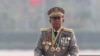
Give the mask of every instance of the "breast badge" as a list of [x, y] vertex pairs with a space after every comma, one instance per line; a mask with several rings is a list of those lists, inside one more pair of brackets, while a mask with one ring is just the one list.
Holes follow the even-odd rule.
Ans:
[[49, 45], [46, 44], [45, 47], [46, 52], [49, 48]]

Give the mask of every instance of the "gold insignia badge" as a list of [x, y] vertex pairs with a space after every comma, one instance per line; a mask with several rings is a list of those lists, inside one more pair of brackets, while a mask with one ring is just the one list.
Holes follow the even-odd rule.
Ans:
[[55, 7], [54, 12], [59, 12], [59, 10], [60, 9], [56, 8]]
[[59, 48], [58, 46], [56, 49], [57, 52], [60, 52], [61, 50], [60, 46]]
[[56, 50], [55, 47], [51, 47], [51, 52], [54, 52]]
[[45, 47], [46, 52], [49, 48], [49, 45], [46, 44]]

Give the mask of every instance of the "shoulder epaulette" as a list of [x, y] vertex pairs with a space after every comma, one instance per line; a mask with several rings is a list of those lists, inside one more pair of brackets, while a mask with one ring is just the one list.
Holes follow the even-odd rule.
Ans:
[[65, 32], [66, 31], [69, 32], [73, 32], [73, 29], [67, 28], [63, 28]]
[[40, 28], [40, 31], [48, 31], [50, 29], [48, 28]]

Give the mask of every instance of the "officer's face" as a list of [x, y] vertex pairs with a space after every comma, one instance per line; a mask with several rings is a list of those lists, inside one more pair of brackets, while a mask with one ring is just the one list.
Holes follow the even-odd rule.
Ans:
[[54, 17], [50, 17], [50, 20], [49, 21], [54, 28], [60, 28], [62, 24], [64, 21], [64, 20], [63, 16], [58, 16]]

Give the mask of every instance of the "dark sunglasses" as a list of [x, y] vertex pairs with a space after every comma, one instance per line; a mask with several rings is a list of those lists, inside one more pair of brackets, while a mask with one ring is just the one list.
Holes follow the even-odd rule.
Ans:
[[53, 19], [59, 19], [63, 18], [59, 16], [56, 16], [52, 17], [49, 18]]

